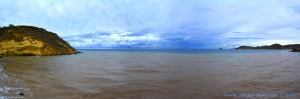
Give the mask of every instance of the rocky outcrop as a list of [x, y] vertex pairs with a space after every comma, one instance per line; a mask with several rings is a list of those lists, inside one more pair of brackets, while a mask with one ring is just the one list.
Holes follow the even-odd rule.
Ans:
[[300, 48], [295, 48], [294, 50], [293, 48], [291, 52], [300, 52]]
[[237, 48], [234, 49], [255, 49], [255, 47], [247, 46], [240, 46]]
[[10, 27], [6, 27], [0, 28], [0, 54], [5, 55], [34, 55], [54, 55], [71, 54], [75, 54], [79, 52], [74, 48], [70, 46], [68, 42], [65, 41], [56, 34], [52, 32], [50, 32], [44, 29], [32, 26], [8, 26]]
[[300, 52], [300, 44], [295, 44], [283, 45], [277, 44], [273, 44], [269, 46], [259, 46], [255, 47], [247, 46], [240, 46], [237, 48], [234, 49], [292, 49], [291, 53], [292, 52]]
[[247, 46], [240, 46], [237, 48], [235, 49], [293, 49], [300, 48], [300, 44], [295, 44], [283, 45], [277, 44], [273, 44], [269, 46], [259, 46], [255, 47]]

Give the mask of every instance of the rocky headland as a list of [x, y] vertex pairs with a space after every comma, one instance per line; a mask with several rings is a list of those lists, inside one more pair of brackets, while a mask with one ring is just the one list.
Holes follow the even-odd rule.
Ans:
[[18, 26], [8, 25], [10, 26], [0, 28], [0, 55], [9, 56], [26, 56], [47, 55], [59, 55], [74, 54], [79, 53], [76, 49], [72, 47], [69, 43], [65, 41], [56, 34], [52, 32], [45, 30], [45, 29], [32, 26]]
[[255, 47], [249, 46], [240, 46], [234, 49], [291, 49], [292, 51], [290, 52], [300, 52], [300, 44], [295, 44], [283, 45], [277, 44], [273, 44], [269, 46], [265, 45], [267, 46], [259, 46]]

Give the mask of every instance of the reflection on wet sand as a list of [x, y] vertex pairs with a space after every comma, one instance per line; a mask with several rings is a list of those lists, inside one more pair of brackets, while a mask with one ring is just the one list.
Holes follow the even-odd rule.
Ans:
[[25, 86], [24, 85], [22, 81], [17, 79], [13, 77], [8, 76], [5, 71], [5, 69], [1, 64], [0, 67], [0, 97], [1, 99], [5, 98], [3, 99], [10, 98], [23, 98], [25, 94], [30, 96], [32, 94], [30, 90], [30, 89]]

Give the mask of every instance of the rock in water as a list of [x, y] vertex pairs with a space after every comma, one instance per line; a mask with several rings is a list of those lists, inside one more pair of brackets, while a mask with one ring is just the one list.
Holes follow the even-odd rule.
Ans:
[[19, 95], [24, 96], [25, 94], [21, 92], [20, 94], [19, 92]]
[[50, 32], [44, 29], [32, 26], [8, 26], [10, 27], [6, 27], [0, 28], [0, 54], [7, 55], [20, 55], [24, 56], [43, 55], [56, 55], [71, 54], [75, 54], [79, 52], [74, 48], [70, 46], [68, 42], [65, 41], [56, 34], [52, 32]]
[[291, 52], [300, 52], [300, 48], [295, 48], [294, 50], [293, 48]]

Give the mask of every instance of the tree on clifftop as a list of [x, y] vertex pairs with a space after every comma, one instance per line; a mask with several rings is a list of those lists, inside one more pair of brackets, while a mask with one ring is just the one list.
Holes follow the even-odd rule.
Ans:
[[14, 25], [13, 24], [9, 24], [8, 27], [14, 27]]

